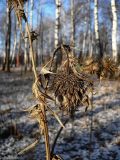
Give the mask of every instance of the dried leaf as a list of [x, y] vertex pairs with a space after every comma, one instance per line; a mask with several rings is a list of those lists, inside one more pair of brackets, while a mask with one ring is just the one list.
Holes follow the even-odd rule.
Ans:
[[37, 140], [25, 148], [19, 152], [18, 151], [18, 155], [21, 155], [25, 153], [25, 152], [29, 152], [31, 150], [38, 144], [39, 140], [37, 138]]

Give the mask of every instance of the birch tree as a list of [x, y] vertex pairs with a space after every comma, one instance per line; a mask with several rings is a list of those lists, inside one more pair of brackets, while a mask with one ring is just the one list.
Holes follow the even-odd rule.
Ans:
[[60, 32], [59, 34], [60, 26], [60, 18], [61, 4], [61, 0], [55, 0], [56, 6], [56, 15], [55, 28], [55, 33], [54, 38], [55, 40], [54, 41], [55, 45], [54, 43], [55, 47], [56, 48], [59, 44], [59, 38]]
[[10, 70], [10, 51], [11, 47], [10, 49], [11, 43], [11, 9], [9, 5], [8, 6], [8, 2], [7, 0], [6, 14], [6, 25], [7, 29], [6, 33], [5, 48], [5, 58], [3, 64], [3, 70], [5, 70], [9, 72]]
[[89, 56], [92, 57], [93, 53], [93, 48], [92, 44], [93, 42], [93, 38], [91, 30], [91, 0], [88, 0], [88, 2], [89, 8], [88, 6], [89, 10], [89, 25], [88, 38], [88, 42], [89, 50], [88, 48], [89, 52]]
[[16, 49], [17, 43], [17, 28], [18, 24], [16, 20], [16, 16], [14, 15], [15, 22], [14, 23], [14, 41], [12, 53], [11, 58], [11, 67], [12, 65], [12, 64], [15, 58]]
[[[25, 73], [27, 71], [28, 57], [27, 52], [28, 42], [27, 38], [25, 38], [25, 44], [24, 57], [24, 61], [25, 69], [24, 67]], [[26, 3], [26, 16], [28, 16], [28, 0]], [[25, 27], [25, 37], [28, 37], [27, 36], [27, 31]]]
[[[34, 0], [30, 0], [30, 22], [31, 32], [33, 29], [33, 12]], [[32, 62], [31, 64], [32, 60], [32, 59], [31, 55], [29, 55], [30, 59], [30, 70], [32, 70]]]
[[43, 33], [44, 35], [43, 26], [44, 28], [43, 23], [43, 10], [41, 10], [40, 15], [40, 25], [39, 29], [40, 37], [40, 52], [41, 50], [40, 59], [40, 63], [42, 66], [43, 60], [43, 50], [44, 48], [43, 43], [44, 39], [42, 38], [44, 37]]
[[87, 23], [86, 16], [84, 22], [85, 30], [83, 34], [83, 40], [82, 53], [84, 56], [85, 50], [86, 40], [87, 28]]
[[[74, 0], [71, 0], [71, 46], [74, 47], [75, 47], [75, 29], [74, 16]], [[72, 53], [74, 54], [74, 49], [72, 49]]]
[[100, 43], [99, 31], [98, 18], [98, 0], [94, 0], [94, 26], [95, 34], [96, 48], [96, 52], [102, 59], [103, 56], [102, 47]]
[[117, 61], [117, 13], [115, 0], [111, 0], [111, 4], [112, 14], [113, 19], [112, 20], [112, 55], [114, 60]]
[[33, 12], [34, 0], [30, 0], [30, 23], [31, 31], [33, 28]]

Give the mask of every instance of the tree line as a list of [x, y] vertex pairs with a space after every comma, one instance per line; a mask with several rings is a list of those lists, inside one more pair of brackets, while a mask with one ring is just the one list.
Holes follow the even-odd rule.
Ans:
[[[29, 20], [29, 24], [34, 35], [38, 37], [35, 41], [33, 37], [34, 44], [35, 62], [37, 66], [40, 66], [45, 60], [50, 58], [52, 50], [56, 48], [62, 43], [70, 45], [72, 49], [73, 54], [79, 57], [84, 56], [94, 57], [95, 56], [102, 58], [107, 55], [112, 57], [115, 62], [119, 61], [120, 53], [120, 40], [119, 36], [120, 30], [120, 0], [64, 0], [48, 0], [42, 1], [28, 0], [24, 0], [24, 6], [26, 14]], [[0, 16], [2, 22], [0, 26], [0, 44], [1, 48], [0, 55], [0, 63], [2, 70], [6, 71], [10, 71], [10, 67], [24, 66], [24, 70], [26, 71], [31, 68], [31, 58], [29, 52], [29, 48], [25, 24], [21, 22], [21, 29], [23, 30], [22, 34], [19, 30], [18, 24], [14, 13], [9, 5], [7, 0], [6, 1], [2, 0], [1, 3]], [[47, 12], [46, 8], [49, 10]]]

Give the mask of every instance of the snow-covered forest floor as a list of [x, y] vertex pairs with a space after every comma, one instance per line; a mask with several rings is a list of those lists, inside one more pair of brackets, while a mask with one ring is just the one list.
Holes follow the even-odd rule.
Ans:
[[[61, 157], [65, 160], [120, 160], [120, 83], [117, 81], [104, 81], [100, 83], [96, 82], [94, 86], [96, 93], [93, 98], [93, 102], [94, 108], [92, 112], [89, 109], [86, 114], [84, 113], [85, 107], [79, 107], [79, 110], [75, 114], [74, 121], [70, 120], [66, 125], [66, 129], [63, 130], [59, 138], [55, 149], [55, 153], [62, 156]], [[38, 125], [36, 121], [30, 119], [27, 113], [23, 111], [23, 109], [31, 106], [36, 103], [32, 96], [32, 92], [31, 88], [33, 80], [32, 78], [32, 74], [28, 73], [21, 76], [20, 72], [4, 73], [0, 71], [0, 160], [45, 160], [44, 138], [41, 135], [40, 139], [40, 143], [31, 151], [21, 156], [18, 156], [18, 152], [25, 147], [35, 141], [35, 139], [38, 135], [39, 131]], [[53, 117], [49, 115], [48, 118], [50, 137], [51, 145], [56, 134], [60, 127], [57, 121]], [[92, 116], [93, 125], [92, 134], [92, 138], [90, 141], [91, 114]], [[64, 116], [62, 119], [65, 120]]]

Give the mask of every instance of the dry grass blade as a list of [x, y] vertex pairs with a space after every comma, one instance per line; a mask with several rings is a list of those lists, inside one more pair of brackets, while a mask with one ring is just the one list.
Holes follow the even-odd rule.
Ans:
[[25, 153], [25, 152], [29, 152], [31, 150], [38, 144], [39, 140], [37, 138], [37, 140], [25, 148], [19, 152], [18, 151], [18, 155], [21, 155]]
[[45, 74], [56, 74], [52, 72], [47, 69], [48, 68], [43, 67], [40, 72], [40, 73], [44, 75]]
[[46, 99], [45, 101], [46, 98], [50, 100], [54, 101], [54, 99], [42, 91], [41, 92], [42, 88], [40, 82], [37, 81], [33, 84], [32, 89], [33, 93], [36, 99], [38, 99], [38, 101], [39, 101], [45, 105], [46, 105]]
[[48, 109], [51, 113], [56, 119], [63, 128], [65, 129], [65, 127], [56, 113], [48, 106], [47, 107]]
[[27, 108], [28, 109], [21, 109], [21, 111], [28, 112], [30, 112], [33, 108], [37, 106], [39, 104], [36, 104], [32, 106]]

